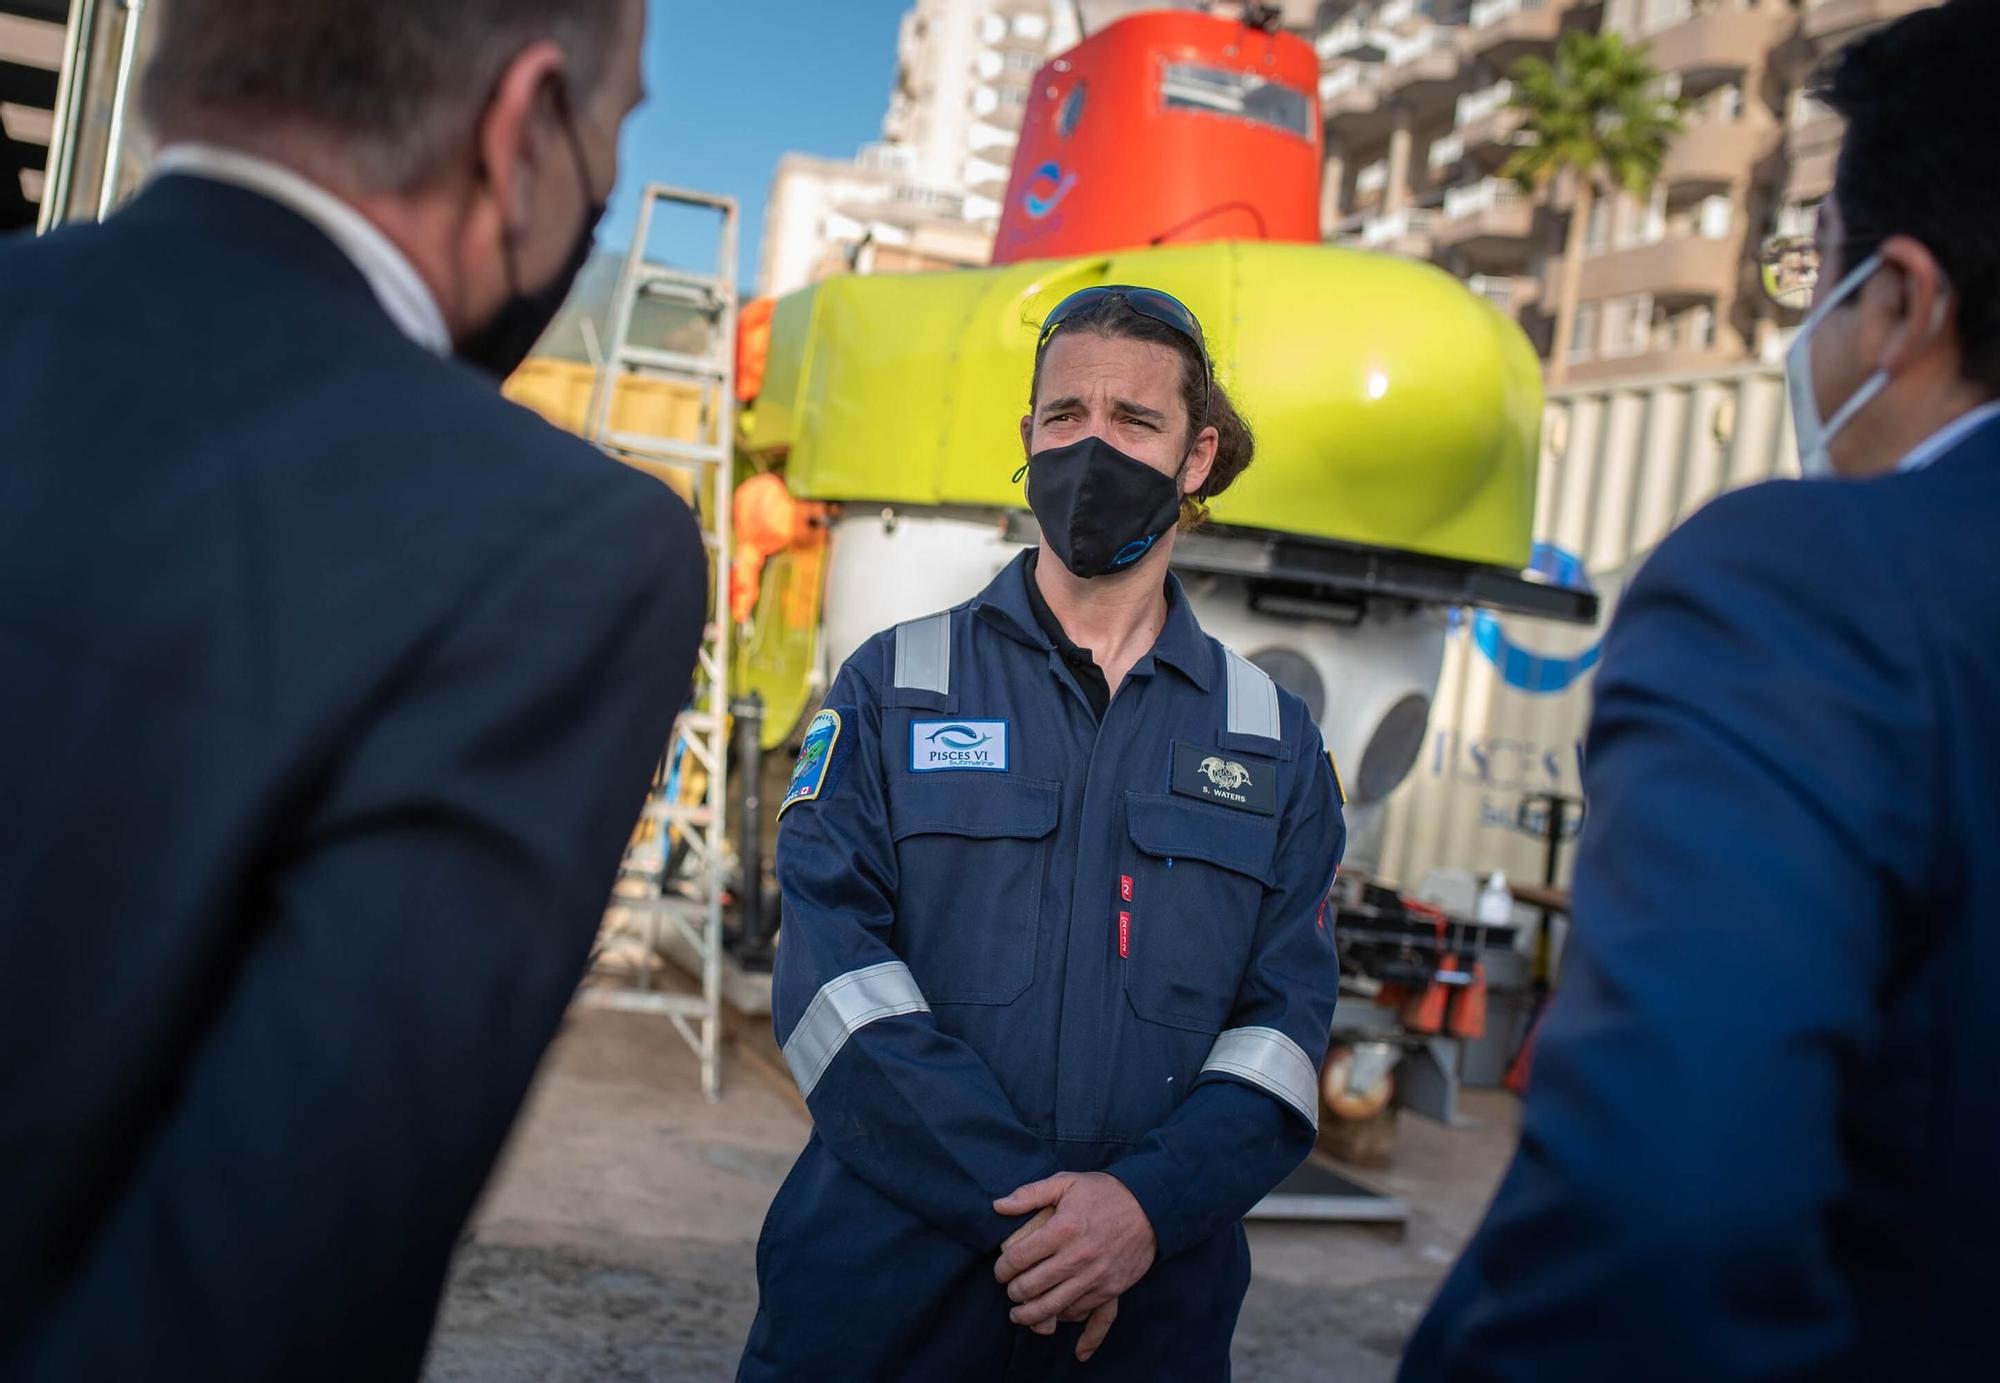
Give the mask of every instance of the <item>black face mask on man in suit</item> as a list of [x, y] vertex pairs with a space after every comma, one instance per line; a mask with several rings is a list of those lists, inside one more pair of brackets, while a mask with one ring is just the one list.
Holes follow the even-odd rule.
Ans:
[[596, 230], [608, 206], [594, 199], [587, 159], [573, 119], [564, 86], [554, 88], [557, 111], [570, 144], [587, 210], [571, 253], [561, 270], [542, 288], [525, 292], [521, 286], [511, 233], [503, 243], [511, 294], [487, 325], [467, 337], [457, 348], [458, 358], [503, 381], [520, 367], [559, 313], [594, 248]]

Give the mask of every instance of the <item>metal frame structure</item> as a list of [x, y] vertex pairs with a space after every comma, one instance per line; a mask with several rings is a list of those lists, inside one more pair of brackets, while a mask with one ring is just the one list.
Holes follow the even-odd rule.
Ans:
[[125, 141], [139, 47], [146, 18], [147, 0], [119, 0], [124, 13], [119, 55], [110, 110], [105, 159], [95, 217], [101, 221], [109, 216], [116, 205], [125, 158]]
[[[115, 209], [123, 188], [128, 157], [128, 128], [150, 0], [72, 0], [52, 122], [52, 131], [37, 230], [43, 234], [83, 215], [101, 221]], [[97, 183], [95, 191], [84, 197], [79, 190], [94, 160]], [[100, 99], [96, 87], [109, 82], [108, 94]]]
[[66, 33], [64, 55], [52, 118], [52, 130], [37, 230], [44, 235], [65, 221], [79, 156], [81, 113], [88, 76], [91, 42], [96, 22], [97, 0], [73, 0]]
[[[712, 610], [699, 655], [694, 696], [677, 721], [660, 783], [646, 805], [644, 818], [654, 824], [658, 850], [635, 845], [622, 878], [648, 884], [646, 899], [616, 899], [612, 913], [637, 919], [645, 954], [634, 987], [595, 985], [581, 992], [580, 1001], [591, 1006], [667, 1016], [700, 1059], [703, 1090], [710, 1101], [719, 1098], [723, 973], [723, 906], [732, 866], [727, 833], [732, 622], [728, 589], [733, 501], [739, 212], [735, 199], [653, 184], [644, 191], [637, 226], [614, 300], [612, 328], [587, 414], [585, 437], [619, 460], [685, 475], [713, 570]], [[693, 440], [619, 430], [614, 406], [619, 384], [629, 376], [691, 385], [701, 399], [701, 434]], [[707, 276], [652, 263], [647, 256], [656, 214], [665, 205], [715, 213], [721, 218], [717, 272]], [[678, 305], [704, 324], [709, 349], [694, 355], [634, 343], [635, 318], [645, 303]], [[700, 994], [667, 993], [652, 988], [652, 964], [672, 950], [693, 961], [700, 980]], [[705, 780], [697, 800], [679, 801], [682, 769], [698, 768]], [[620, 923], [607, 921], [607, 934], [620, 933]]]
[[[1556, 586], [1526, 573], [1423, 554], [1211, 525], [1178, 538], [1173, 560], [1178, 570], [1244, 578], [1252, 583], [1255, 603], [1273, 613], [1330, 618], [1341, 608], [1357, 609], [1371, 599], [1487, 609], [1582, 625], [1595, 624], [1601, 607], [1597, 594]], [[1029, 545], [1040, 539], [1032, 516], [1015, 511], [1007, 517], [1009, 539]]]

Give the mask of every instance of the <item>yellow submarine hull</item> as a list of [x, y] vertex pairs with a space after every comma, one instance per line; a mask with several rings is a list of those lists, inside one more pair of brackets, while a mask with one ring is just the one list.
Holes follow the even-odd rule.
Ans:
[[836, 278], [790, 295], [777, 304], [764, 385], [742, 440], [751, 455], [782, 463], [789, 490], [800, 499], [899, 506], [1024, 508], [1017, 422], [1025, 411], [1038, 322], [1061, 297], [1093, 283], [1134, 283], [1163, 289], [1184, 300], [1203, 322], [1218, 375], [1257, 435], [1256, 462], [1211, 508], [1216, 525], [1428, 555], [1519, 570], [1529, 561], [1543, 395], [1538, 360], [1518, 326], [1451, 277], [1426, 265], [1323, 245], [1222, 242], [934, 274]]

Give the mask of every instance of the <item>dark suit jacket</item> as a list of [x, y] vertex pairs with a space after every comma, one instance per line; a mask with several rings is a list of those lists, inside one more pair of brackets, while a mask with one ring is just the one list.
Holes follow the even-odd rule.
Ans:
[[1411, 1346], [1405, 1380], [1951, 1380], [1993, 1376], [1994, 1247], [2000, 1236], [2000, 743], [2000, 424], [1989, 424], [1925, 471], [1867, 482], [1769, 484], [1719, 500], [1667, 541], [1630, 590], [1607, 645], [1584, 773], [1591, 809], [1576, 868], [1574, 945], [1538, 1050], [1521, 1148], [1487, 1220]]
[[671, 492], [499, 399], [493, 384], [401, 337], [352, 265], [317, 229], [276, 204], [218, 183], [166, 178], [107, 225], [0, 243], [0, 1378], [377, 1379], [418, 1371], [450, 1252], [577, 980], [647, 781], [687, 690], [709, 579], [696, 526]]

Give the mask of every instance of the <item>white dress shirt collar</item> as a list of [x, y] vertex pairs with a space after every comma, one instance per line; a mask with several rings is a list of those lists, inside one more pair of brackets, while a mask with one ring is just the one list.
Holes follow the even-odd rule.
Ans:
[[1986, 424], [2000, 419], [2000, 399], [1972, 410], [1937, 432], [1904, 457], [1897, 468], [1901, 473], [1923, 470], [1950, 452]]
[[290, 209], [320, 229], [355, 264], [389, 318], [405, 336], [438, 356], [448, 355], [452, 349], [451, 335], [436, 299], [410, 260], [385, 234], [350, 205], [288, 167], [262, 157], [214, 145], [179, 142], [162, 150], [153, 164], [153, 176], [188, 175], [233, 185], [263, 196]]

